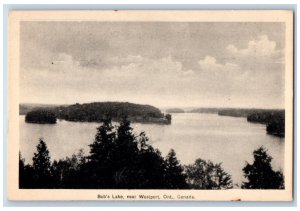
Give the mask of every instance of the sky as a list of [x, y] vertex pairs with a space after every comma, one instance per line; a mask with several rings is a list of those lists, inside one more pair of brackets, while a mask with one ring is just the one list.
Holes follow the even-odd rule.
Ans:
[[20, 51], [20, 103], [66, 104], [109, 101], [128, 102], [153, 105], [159, 107], [234, 107], [257, 108], [284, 108], [284, 47], [284, 23], [250, 23], [176, 22], [57, 22], [21, 22]]

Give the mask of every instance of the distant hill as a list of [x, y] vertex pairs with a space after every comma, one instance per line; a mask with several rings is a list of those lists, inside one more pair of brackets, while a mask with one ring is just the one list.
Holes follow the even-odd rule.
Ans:
[[184, 113], [186, 112], [182, 109], [178, 108], [169, 108], [171, 109], [166, 109], [166, 112], [169, 113]]
[[164, 115], [159, 109], [155, 107], [150, 105], [146, 105], [136, 104], [125, 102], [95, 102], [93, 103], [78, 104], [58, 106], [60, 105], [36, 105], [38, 106], [31, 105], [29, 106], [25, 104], [20, 105], [20, 114], [25, 114], [30, 111], [39, 110], [47, 110], [55, 113], [58, 119], [63, 119], [69, 121], [92, 122], [100, 122], [108, 116], [114, 121], [119, 121], [126, 116], [130, 121], [135, 122], [147, 123], [170, 124], [171, 122], [171, 115]]
[[195, 108], [188, 111], [190, 113], [218, 113], [219, 110], [221, 110], [221, 108]]
[[262, 113], [279, 112], [283, 111], [285, 110], [275, 109], [264, 109], [246, 108], [228, 108], [224, 109], [220, 109], [218, 112], [219, 115], [229, 116], [238, 117], [247, 117], [252, 114], [257, 113]]
[[25, 115], [29, 112], [35, 110], [51, 110], [56, 108], [60, 106], [65, 106], [67, 105], [62, 105], [46, 104], [34, 104], [28, 103], [24, 103], [19, 105], [19, 114], [21, 115]]

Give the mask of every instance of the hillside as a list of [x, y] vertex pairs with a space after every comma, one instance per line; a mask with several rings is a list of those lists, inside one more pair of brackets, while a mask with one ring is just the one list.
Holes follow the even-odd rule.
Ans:
[[54, 112], [58, 119], [63, 119], [68, 121], [91, 122], [101, 122], [104, 118], [109, 117], [114, 121], [119, 121], [126, 116], [130, 121], [135, 122], [148, 123], [171, 124], [171, 115], [165, 115], [157, 108], [153, 106], [147, 105], [136, 104], [125, 102], [95, 102], [93, 103], [78, 104], [59, 106], [52, 106], [43, 105], [45, 106], [37, 105], [36, 107], [33, 105], [28, 106], [24, 105], [20, 105], [20, 114], [26, 114], [30, 111], [37, 110], [46, 110]]
[[266, 124], [266, 129], [268, 134], [275, 135], [275, 136], [284, 137], [285, 135], [285, 115], [284, 111], [266, 111], [264, 112], [256, 112], [251, 114], [247, 116], [247, 121], [259, 123]]
[[37, 104], [25, 103], [27, 104], [23, 103], [25, 104], [20, 104], [19, 107], [19, 115], [25, 115], [29, 112], [35, 110], [51, 110], [63, 105], [44, 104]]

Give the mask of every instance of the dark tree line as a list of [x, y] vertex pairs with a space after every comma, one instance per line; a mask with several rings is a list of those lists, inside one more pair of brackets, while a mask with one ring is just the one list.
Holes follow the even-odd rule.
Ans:
[[121, 121], [124, 116], [127, 116], [128, 119], [133, 122], [153, 123], [162, 124], [171, 124], [171, 114], [164, 114], [157, 108], [153, 106], [149, 105], [144, 105], [125, 102], [95, 102], [93, 103], [89, 103], [81, 104], [77, 103], [72, 105], [52, 106], [51, 105], [42, 107], [41, 105], [36, 105], [36, 107], [32, 105], [20, 105], [20, 114], [26, 114], [26, 119], [29, 118], [27, 122], [39, 123], [43, 123], [43, 119], [45, 118], [45, 111], [50, 112], [55, 115], [59, 119], [63, 119], [68, 121], [89, 122], [102, 122], [107, 116], [111, 117], [113, 121]]
[[266, 124], [266, 129], [267, 133], [273, 135], [281, 137], [284, 137], [285, 135], [285, 112], [280, 110], [278, 111], [258, 112], [252, 114], [247, 116], [247, 121], [252, 122], [256, 122]]
[[171, 150], [166, 158], [162, 157], [161, 153], [150, 145], [149, 141], [144, 132], [137, 136], [133, 134], [129, 121], [125, 118], [120, 123], [118, 127], [112, 125], [111, 119], [105, 119], [101, 126], [97, 128], [94, 142], [90, 146], [90, 153], [87, 157], [83, 155], [82, 151], [70, 158], [63, 159], [50, 163], [50, 156], [44, 140], [41, 138], [37, 147], [37, 151], [34, 155], [32, 165], [26, 165], [20, 154], [20, 188], [69, 188], [110, 189], [115, 188], [122, 189], [144, 189], [167, 188], [178, 189], [187, 188], [183, 169], [176, 157], [174, 150]]
[[[26, 164], [20, 153], [19, 164], [19, 188], [43, 189], [48, 188], [83, 189], [228, 189], [233, 187], [231, 176], [223, 170], [220, 164], [215, 164], [198, 158], [193, 165], [182, 166], [178, 160], [175, 152], [172, 148], [167, 156], [163, 157], [159, 150], [155, 149], [151, 146], [145, 133], [143, 132], [138, 135], [134, 135], [130, 123], [126, 118], [122, 120], [118, 126], [112, 125], [111, 119], [107, 118], [98, 128], [94, 141], [90, 146], [90, 152], [88, 156], [84, 155], [83, 150], [80, 150], [77, 154], [51, 163], [49, 151], [44, 140], [40, 138], [37, 150], [34, 154], [32, 165]], [[278, 173], [273, 174], [270, 164], [271, 159], [267, 155], [261, 156], [255, 156], [264, 152], [258, 151], [255, 155], [254, 167], [249, 164], [244, 168], [245, 175], [250, 182], [244, 183], [242, 188], [282, 188], [284, 184], [277, 181], [280, 176], [282, 179], [282, 174]], [[269, 186], [249, 185], [255, 183], [257, 178], [250, 175], [257, 174], [257, 170], [263, 175], [267, 177], [271, 175], [273, 185]], [[261, 162], [268, 167], [267, 173], [264, 165], [263, 167]], [[260, 169], [255, 165], [262, 166]], [[267, 179], [262, 182], [267, 183]]]
[[36, 110], [28, 112], [25, 118], [25, 120], [27, 123], [31, 123], [48, 124], [55, 124], [56, 122], [56, 117], [55, 113], [49, 110]]

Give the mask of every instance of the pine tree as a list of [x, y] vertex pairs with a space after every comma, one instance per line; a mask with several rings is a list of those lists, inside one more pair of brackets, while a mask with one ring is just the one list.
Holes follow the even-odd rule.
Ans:
[[184, 174], [183, 172], [183, 168], [177, 159], [175, 151], [172, 148], [165, 159], [166, 170], [166, 174], [167, 188], [173, 189], [177, 189], [184, 188], [187, 186], [185, 179], [186, 179]]
[[50, 182], [51, 178], [50, 170], [51, 164], [50, 159], [49, 152], [47, 148], [46, 144], [42, 138], [39, 139], [39, 143], [37, 146], [37, 151], [38, 152], [34, 153], [33, 162], [33, 167], [35, 174], [37, 182], [37, 185], [41, 187], [47, 187], [50, 185], [51, 181]]
[[115, 141], [116, 135], [110, 118], [106, 118], [101, 126], [97, 128], [97, 131], [94, 142], [90, 145], [90, 155], [88, 158], [88, 162], [85, 166], [86, 176], [87, 182], [94, 188], [113, 188], [113, 181], [112, 183], [113, 178], [114, 166], [112, 163], [113, 157], [113, 149]]
[[91, 162], [96, 163], [100, 163], [107, 159], [109, 159], [111, 155], [111, 150], [113, 145], [115, 141], [115, 133], [113, 129], [112, 123], [110, 118], [108, 118], [104, 120], [102, 125], [101, 126], [97, 128], [97, 132], [93, 143], [89, 145], [90, 147], [90, 154], [89, 158]]
[[244, 175], [247, 179], [248, 181], [247, 182], [243, 182], [242, 187], [242, 188], [247, 189], [283, 189], [284, 187], [284, 183], [283, 174], [279, 171], [275, 171], [273, 170], [271, 165], [272, 157], [267, 154], [267, 150], [263, 147], [261, 147], [253, 152], [254, 160], [253, 164], [251, 164], [247, 163], [245, 167], [243, 169]]
[[135, 135], [132, 132], [133, 128], [130, 126], [130, 122], [126, 117], [121, 120], [119, 127], [117, 129], [117, 135], [115, 148], [115, 152], [114, 154], [116, 162], [120, 164], [119, 165], [118, 167], [127, 165], [130, 163], [134, 162], [136, 158], [138, 155], [138, 146]]
[[113, 158], [114, 174], [114, 181], [117, 187], [117, 188], [136, 187], [137, 180], [136, 177], [138, 176], [137, 171], [138, 173], [136, 161], [138, 160], [139, 152], [137, 140], [135, 136], [132, 131], [134, 129], [130, 126], [130, 122], [125, 116], [120, 123], [117, 129], [117, 136], [116, 140], [113, 154], [114, 154]]

